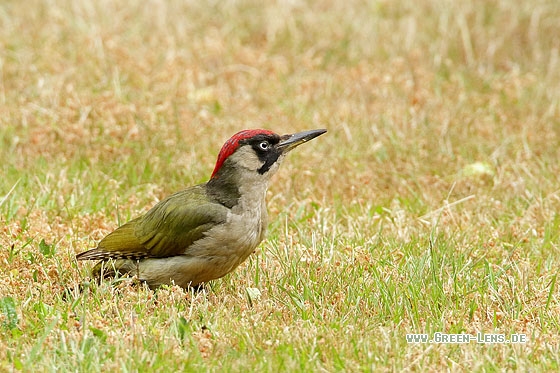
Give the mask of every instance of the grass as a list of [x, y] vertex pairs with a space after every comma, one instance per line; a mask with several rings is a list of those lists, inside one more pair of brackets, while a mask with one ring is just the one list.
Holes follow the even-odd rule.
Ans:
[[[243, 371], [394, 371], [411, 370], [434, 371], [557, 370], [560, 364], [558, 275], [560, 194], [558, 181], [560, 149], [560, 4], [555, 1], [375, 1], [259, 2], [250, 0], [217, 2], [149, 1], [3, 1], [0, 14], [0, 371]], [[92, 247], [112, 229], [143, 212], [167, 194], [209, 178], [220, 145], [237, 130], [259, 126], [283, 133], [325, 127], [330, 132], [291, 154], [269, 188], [270, 233], [258, 252], [236, 271], [197, 293], [170, 286], [153, 292], [126, 279], [97, 284], [88, 280], [91, 265], [75, 262], [75, 254]], [[527, 334], [526, 344], [407, 344], [406, 333]]]

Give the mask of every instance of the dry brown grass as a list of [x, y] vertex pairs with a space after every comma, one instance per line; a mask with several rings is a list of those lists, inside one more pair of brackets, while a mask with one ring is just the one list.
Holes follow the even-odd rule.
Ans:
[[[17, 327], [9, 328], [7, 311], [1, 312], [0, 368], [31, 370], [172, 370], [176, 369], [241, 370], [250, 365], [260, 370], [431, 370], [558, 369], [559, 361], [558, 237], [560, 133], [560, 5], [555, 1], [350, 1], [284, 2], [230, 1], [220, 2], [166, 1], [79, 1], [6, 1], [0, 7], [0, 264], [0, 299], [13, 298], [17, 313]], [[159, 197], [208, 178], [221, 143], [239, 129], [264, 126], [282, 133], [325, 126], [330, 133], [290, 157], [272, 185], [269, 195], [271, 217], [270, 238], [261, 251], [236, 273], [213, 284], [209, 294], [187, 294], [175, 287], [154, 293], [124, 282], [117, 286], [90, 284], [83, 293], [77, 290], [88, 270], [77, 265], [73, 255], [90, 247], [118, 224], [150, 207]], [[464, 345], [406, 344], [405, 333], [457, 332], [527, 333], [530, 342], [524, 345]], [[249, 301], [246, 288], [258, 288], [261, 296]], [[55, 256], [39, 245], [41, 241], [54, 246]]]

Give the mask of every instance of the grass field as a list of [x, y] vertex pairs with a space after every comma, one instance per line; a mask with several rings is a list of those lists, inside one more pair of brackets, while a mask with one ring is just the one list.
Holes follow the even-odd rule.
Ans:
[[[377, 1], [163, 1], [12, 0], [0, 2], [0, 371], [284, 371], [555, 371], [560, 369], [560, 303], [557, 278], [560, 266], [560, 2], [555, 0]], [[197, 292], [168, 287], [153, 292], [126, 279], [98, 284], [88, 278], [92, 263], [77, 263], [74, 255], [87, 249], [120, 224], [144, 212], [168, 194], [208, 179], [222, 143], [240, 129], [264, 127], [282, 133], [325, 127], [330, 132], [293, 152], [273, 180], [268, 196], [270, 221], [268, 238], [239, 270]], [[408, 344], [407, 333], [458, 333], [526, 334], [527, 343]]]

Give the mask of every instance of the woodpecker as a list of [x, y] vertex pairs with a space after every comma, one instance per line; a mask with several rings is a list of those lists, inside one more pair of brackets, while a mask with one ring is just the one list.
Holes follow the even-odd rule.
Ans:
[[97, 247], [77, 255], [77, 260], [100, 260], [92, 272], [94, 277], [100, 278], [126, 274], [135, 275], [153, 289], [165, 284], [175, 284], [184, 288], [193, 287], [220, 278], [236, 269], [251, 254], [264, 238], [267, 224], [266, 193], [271, 177], [276, 173], [286, 154], [297, 146], [325, 133], [325, 128], [281, 136], [269, 130], [253, 129], [240, 131], [227, 140], [219, 153], [215, 167], [209, 181], [185, 189], [169, 196], [159, 202], [145, 214], [130, 221], [115, 230], [100, 241]]

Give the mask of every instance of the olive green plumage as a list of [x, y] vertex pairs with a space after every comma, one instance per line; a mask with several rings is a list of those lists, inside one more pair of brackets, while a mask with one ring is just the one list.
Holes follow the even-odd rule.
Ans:
[[128, 273], [136, 276], [153, 288], [166, 284], [176, 284], [185, 288], [219, 278], [231, 272], [249, 256], [264, 238], [267, 224], [267, 215], [265, 199], [269, 181], [288, 152], [297, 146], [322, 134], [326, 130], [316, 130], [281, 136], [266, 130], [246, 130], [236, 134], [225, 143], [221, 150], [210, 180], [206, 183], [188, 188], [167, 197], [158, 203], [144, 215], [134, 219], [121, 226], [101, 240], [96, 248], [76, 255], [78, 260], [100, 260], [93, 270], [93, 276], [102, 277]]
[[133, 220], [118, 228], [100, 241], [97, 248], [77, 255], [78, 260], [138, 259], [151, 258], [160, 258], [178, 255], [188, 255], [188, 248], [194, 242], [203, 237], [204, 233], [216, 225], [225, 222], [228, 210], [225, 206], [217, 202], [207, 194], [206, 189], [201, 185], [197, 185], [171, 195], [158, 203], [144, 215]]

